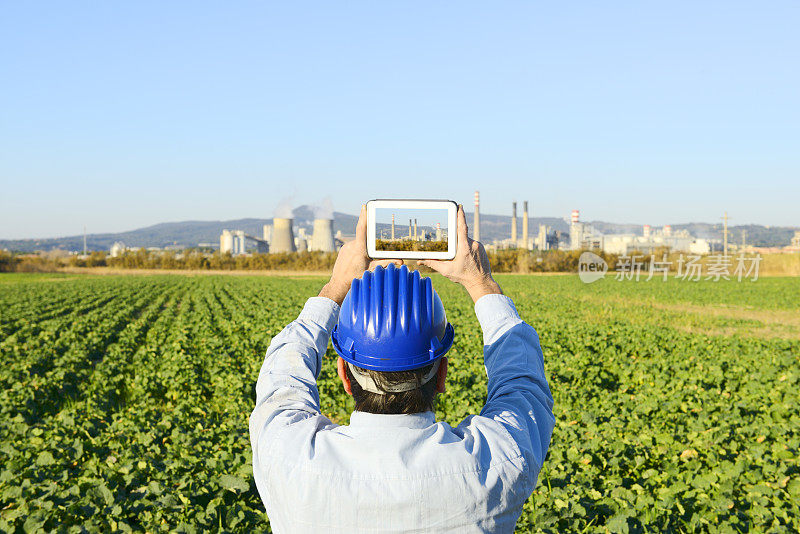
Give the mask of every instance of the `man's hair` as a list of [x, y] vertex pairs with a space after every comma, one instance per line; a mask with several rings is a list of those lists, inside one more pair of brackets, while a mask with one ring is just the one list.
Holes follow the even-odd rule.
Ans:
[[[403, 392], [379, 394], [364, 390], [356, 380], [348, 363], [345, 367], [347, 376], [350, 382], [356, 411], [378, 414], [410, 414], [431, 411], [435, 408], [437, 377], [436, 375], [426, 383], [415, 389]], [[359, 368], [360, 372], [369, 376], [379, 388], [421, 379], [432, 369], [433, 363], [422, 368], [405, 371], [383, 372]]]

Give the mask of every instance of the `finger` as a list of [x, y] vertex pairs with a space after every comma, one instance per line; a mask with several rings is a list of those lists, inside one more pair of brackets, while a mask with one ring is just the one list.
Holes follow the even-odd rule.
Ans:
[[417, 265], [422, 265], [431, 269], [439, 273], [442, 267], [443, 261], [441, 260], [419, 260]]
[[366, 246], [367, 220], [366, 209], [365, 205], [362, 205], [357, 224], [356, 229], [356, 234], [355, 241], [361, 245]]
[[457, 217], [457, 234], [459, 241], [466, 244], [468, 236], [468, 228], [464, 211], [463, 205], [459, 205]]

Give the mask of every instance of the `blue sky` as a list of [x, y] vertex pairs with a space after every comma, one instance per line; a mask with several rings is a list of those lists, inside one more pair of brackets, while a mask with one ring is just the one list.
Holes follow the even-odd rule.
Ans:
[[510, 201], [530, 200], [535, 215], [562, 216], [579, 207], [583, 219], [659, 224], [717, 220], [727, 209], [734, 224], [800, 225], [800, 2], [569, 2], [275, 2], [6, 2], [0, 9], [0, 238], [44, 237], [91, 232], [120, 231], [165, 221], [269, 217], [284, 197], [297, 204], [318, 203], [329, 196], [336, 210], [355, 213], [362, 200], [391, 197], [449, 198], [471, 205], [473, 190], [480, 189], [484, 213], [510, 213]]

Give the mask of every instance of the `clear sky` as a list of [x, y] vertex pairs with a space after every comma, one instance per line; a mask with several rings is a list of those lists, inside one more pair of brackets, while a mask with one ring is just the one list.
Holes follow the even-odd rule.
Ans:
[[3, 2], [0, 17], [0, 238], [46, 237], [91, 232], [120, 231], [167, 221], [269, 217], [286, 196], [298, 205], [330, 197], [336, 210], [353, 213], [369, 198], [408, 197], [450, 198], [471, 206], [474, 189], [480, 189], [483, 213], [507, 213], [512, 200], [530, 200], [535, 215], [566, 217], [579, 207], [583, 219], [654, 224], [717, 220], [727, 209], [734, 224], [800, 225], [800, 2], [397, 2]]

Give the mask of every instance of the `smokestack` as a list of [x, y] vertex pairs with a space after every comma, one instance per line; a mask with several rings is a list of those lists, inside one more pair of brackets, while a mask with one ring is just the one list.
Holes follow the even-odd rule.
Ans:
[[437, 222], [436, 227], [436, 241], [442, 241], [442, 236], [443, 238], [441, 227], [441, 223]]
[[333, 219], [328, 219], [319, 218], [314, 220], [312, 239], [310, 250], [314, 251], [331, 252], [335, 252], [335, 247], [333, 231]]
[[270, 244], [270, 252], [276, 253], [283, 252], [296, 252], [292, 227], [293, 223], [293, 219], [289, 218], [273, 218], [273, 238]]
[[664, 236], [669, 237], [672, 235], [672, 229], [671, 225], [665, 225], [663, 228], [663, 232]]
[[522, 242], [522, 248], [529, 250], [529, 226], [528, 205], [528, 201], [524, 201], [523, 206], [523, 222], [522, 235], [523, 233]]
[[391, 229], [391, 240], [394, 241], [395, 239], [395, 215], [393, 212], [392, 216]]
[[650, 236], [651, 230], [651, 226], [646, 224], [646, 225], [643, 226], [643, 237], [645, 238], [649, 238]]
[[517, 202], [512, 202], [511, 238], [512, 243], [516, 245], [517, 243]]
[[473, 239], [480, 242], [480, 226], [479, 203], [479, 191], [476, 190], [474, 196], [474, 208]]
[[408, 235], [409, 240], [411, 240], [413, 236], [412, 229], [412, 219], [409, 219], [409, 228]]
[[417, 220], [415, 217], [414, 222], [414, 236], [413, 234], [414, 241], [417, 241], [418, 239], [418, 235]]
[[571, 215], [571, 222], [574, 224], [579, 222], [579, 210], [575, 209], [573, 209]]
[[299, 236], [295, 238], [295, 242], [296, 250], [299, 252], [306, 252], [308, 249], [308, 243], [306, 238], [301, 236]]

